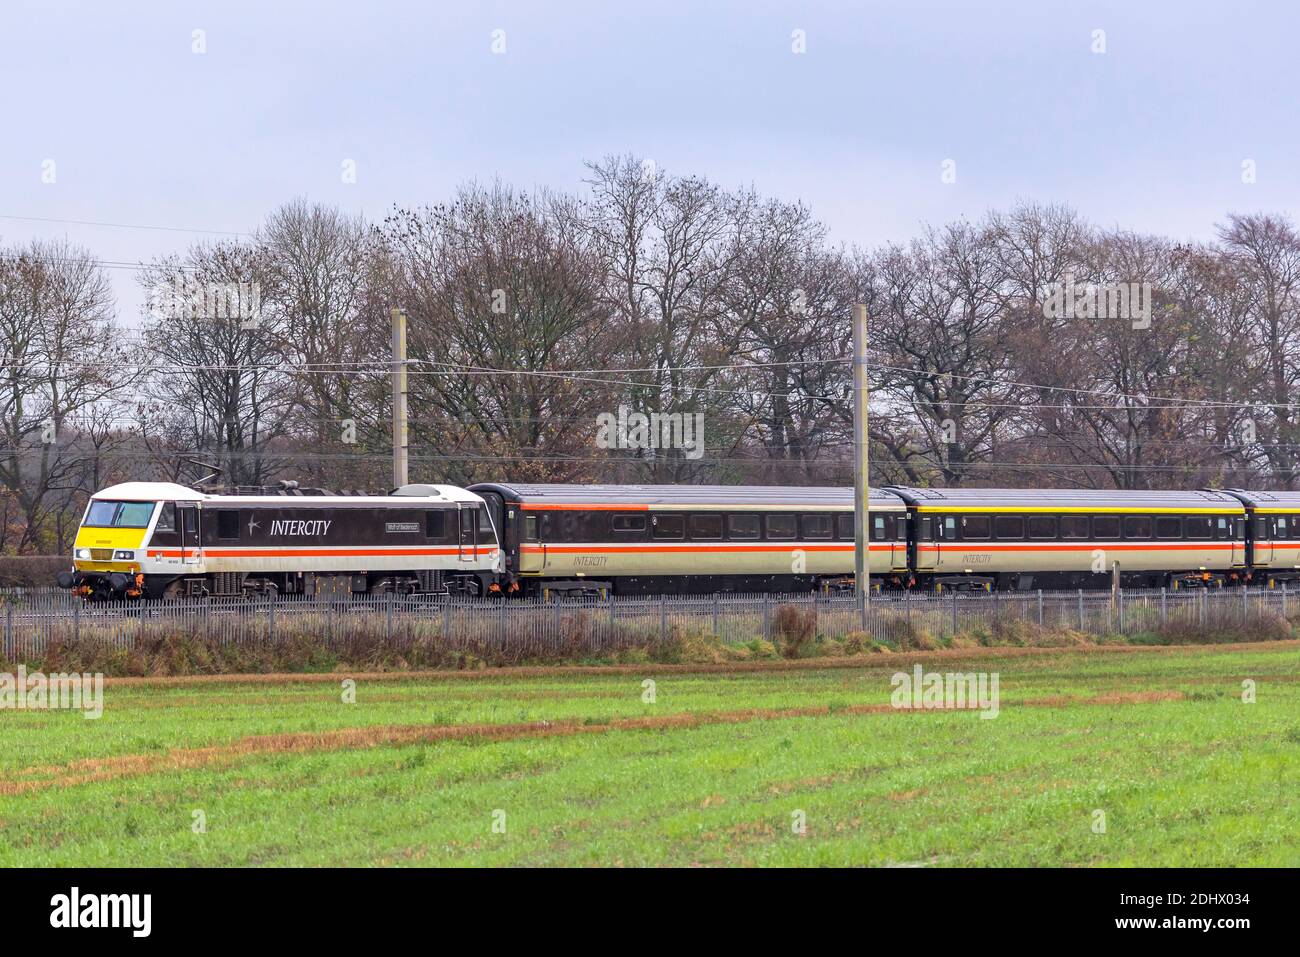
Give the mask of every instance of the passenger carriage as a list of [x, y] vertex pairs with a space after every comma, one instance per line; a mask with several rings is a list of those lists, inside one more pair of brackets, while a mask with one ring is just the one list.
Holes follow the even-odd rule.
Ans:
[[1248, 579], [1246, 509], [1238, 497], [1219, 491], [1135, 491], [1008, 489], [922, 489], [891, 485], [888, 489], [905, 500], [914, 519], [908, 559], [919, 585], [927, 587], [1002, 588], [1099, 587], [1118, 574], [1124, 586], [1145, 587], [1220, 584]]
[[[482, 483], [469, 488], [484, 498], [502, 531], [507, 591], [530, 593], [685, 593], [794, 591], [851, 585], [854, 571], [854, 492], [852, 488], [566, 485], [562, 484]], [[891, 492], [873, 489], [869, 497], [869, 568], [877, 586], [905, 587], [907, 576], [907, 512], [904, 500]]]

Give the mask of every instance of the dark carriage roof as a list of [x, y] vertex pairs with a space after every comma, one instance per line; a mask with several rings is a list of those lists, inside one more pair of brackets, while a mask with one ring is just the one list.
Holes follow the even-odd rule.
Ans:
[[1264, 509], [1292, 510], [1300, 511], [1300, 492], [1292, 491], [1263, 491], [1236, 489], [1229, 489], [1230, 493], [1253, 507]]
[[[722, 506], [828, 506], [852, 508], [854, 490], [850, 487], [660, 485], [596, 485], [517, 483], [479, 483], [468, 487], [472, 492], [497, 491], [516, 501], [541, 504], [640, 505], [679, 507], [694, 505], [715, 507]], [[892, 492], [872, 487], [869, 499], [881, 508], [904, 508], [904, 501]]]
[[1129, 509], [1196, 510], [1202, 509], [1243, 510], [1241, 501], [1226, 492], [1203, 490], [1150, 491], [1065, 489], [975, 489], [971, 488], [941, 489], [889, 486], [909, 504], [924, 508], [1005, 508], [1009, 510], [1022, 509]]

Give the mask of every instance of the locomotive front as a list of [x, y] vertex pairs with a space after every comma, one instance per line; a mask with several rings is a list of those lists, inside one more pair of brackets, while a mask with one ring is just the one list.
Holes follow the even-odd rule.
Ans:
[[162, 483], [135, 482], [108, 487], [90, 498], [78, 530], [73, 551], [73, 569], [59, 573], [58, 584], [84, 597], [102, 600], [141, 597], [149, 562], [145, 548], [154, 529], [164, 500], [174, 501], [178, 498], [198, 498], [195, 493], [183, 487]]

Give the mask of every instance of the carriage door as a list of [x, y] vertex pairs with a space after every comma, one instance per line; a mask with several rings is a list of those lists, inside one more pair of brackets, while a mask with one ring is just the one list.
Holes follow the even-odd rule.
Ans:
[[1254, 563], [1262, 565], [1270, 565], [1273, 560], [1273, 529], [1274, 517], [1267, 515], [1256, 514], [1253, 518], [1254, 524], [1253, 534], [1254, 542]]
[[461, 505], [458, 510], [459, 520], [459, 560], [465, 562], [473, 562], [476, 558], [477, 549], [478, 505]]
[[176, 523], [180, 546], [181, 564], [197, 564], [201, 558], [199, 521], [200, 515], [198, 508], [193, 505], [178, 505], [176, 509]]
[[939, 544], [937, 532], [937, 526], [940, 519], [935, 516], [915, 513], [916, 541], [916, 560], [915, 567], [919, 570], [928, 570], [933, 569], [937, 566], [939, 558]]
[[907, 539], [908, 517], [906, 513], [900, 513], [886, 520], [886, 530], [890, 537], [891, 553], [891, 571], [905, 571], [907, 567]]

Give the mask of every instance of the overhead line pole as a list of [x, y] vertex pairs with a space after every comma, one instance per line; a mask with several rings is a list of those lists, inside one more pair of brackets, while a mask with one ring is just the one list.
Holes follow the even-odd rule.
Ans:
[[854, 306], [853, 328], [854, 443], [855, 513], [855, 593], [862, 611], [862, 627], [866, 628], [866, 606], [869, 599], [869, 514], [868, 507], [869, 485], [868, 412], [867, 346], [867, 308], [864, 303]]
[[391, 311], [392, 329], [392, 404], [393, 408], [392, 431], [393, 459], [393, 487], [399, 488], [409, 483], [408, 464], [407, 355], [406, 326], [406, 315], [403, 309], [393, 307]]

